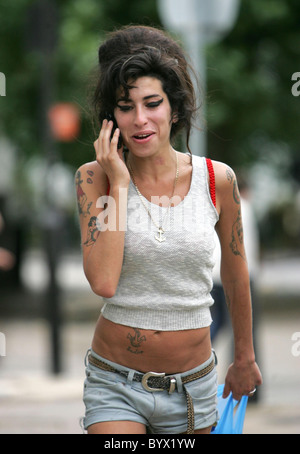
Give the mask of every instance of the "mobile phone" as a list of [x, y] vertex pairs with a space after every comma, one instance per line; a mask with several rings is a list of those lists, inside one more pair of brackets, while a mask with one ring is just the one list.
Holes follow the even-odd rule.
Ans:
[[[118, 126], [116, 121], [113, 115], [111, 114], [107, 114], [107, 120], [109, 121], [113, 121], [113, 126], [111, 134], [110, 140], [112, 140], [112, 138], [116, 129]], [[123, 144], [122, 138], [121, 134], [120, 134], [117, 147], [118, 149], [122, 148]]]

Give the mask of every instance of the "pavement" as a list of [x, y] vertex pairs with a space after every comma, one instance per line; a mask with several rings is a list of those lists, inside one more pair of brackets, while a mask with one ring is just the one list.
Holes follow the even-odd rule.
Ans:
[[[66, 262], [59, 274], [64, 285], [63, 294], [64, 322], [61, 329], [61, 347], [63, 362], [62, 372], [57, 375], [51, 374], [51, 349], [49, 325], [42, 311], [32, 310], [32, 315], [28, 314], [26, 309], [20, 310], [20, 304], [7, 301], [7, 305], [11, 305], [11, 311], [1, 315], [0, 326], [1, 337], [0, 354], [5, 346], [5, 356], [0, 356], [0, 434], [84, 434], [80, 425], [80, 420], [84, 413], [82, 394], [84, 375], [83, 358], [90, 345], [95, 323], [101, 304], [98, 297], [91, 293], [82, 274], [80, 259], [76, 256]], [[300, 289], [299, 259], [292, 263], [288, 259], [283, 267], [284, 259], [280, 264], [266, 263], [262, 276], [268, 277], [265, 281], [264, 288], [259, 288], [267, 297], [267, 302], [260, 312], [256, 337], [258, 360], [263, 376], [264, 382], [257, 395], [257, 401], [248, 404], [244, 428], [244, 434], [300, 434], [300, 306], [294, 302], [299, 301]], [[224, 378], [230, 359], [232, 341], [230, 330], [226, 327], [219, 334], [214, 345], [219, 359], [218, 370], [220, 383], [224, 382]], [[27, 260], [23, 275], [31, 289], [25, 293], [38, 301], [41, 294], [41, 269], [36, 264], [36, 256]], [[293, 297], [293, 305], [290, 298], [284, 299], [287, 294]], [[277, 303], [271, 304], [272, 298]], [[284, 269], [287, 274], [284, 280]], [[292, 272], [297, 279], [291, 277]], [[287, 282], [287, 289], [283, 284]]]

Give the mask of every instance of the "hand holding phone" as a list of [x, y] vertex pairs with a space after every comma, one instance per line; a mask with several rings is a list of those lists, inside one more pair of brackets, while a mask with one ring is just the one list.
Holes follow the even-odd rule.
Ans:
[[123, 158], [123, 147], [119, 128], [116, 127], [116, 123], [112, 120], [109, 121], [105, 119], [103, 122], [98, 139], [94, 142], [94, 146], [96, 153], [96, 159], [105, 172], [109, 180], [111, 186], [115, 184], [123, 187], [128, 185], [130, 180], [130, 175]]

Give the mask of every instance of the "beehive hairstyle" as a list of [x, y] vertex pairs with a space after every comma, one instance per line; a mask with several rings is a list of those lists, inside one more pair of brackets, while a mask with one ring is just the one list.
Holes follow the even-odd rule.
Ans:
[[191, 68], [188, 64], [181, 46], [164, 32], [156, 28], [144, 26], [129, 26], [122, 29], [112, 32], [98, 50], [99, 64], [97, 71], [97, 83], [93, 98], [93, 105], [97, 120], [100, 126], [105, 118], [114, 119], [113, 113], [116, 106], [117, 90], [124, 90], [125, 97], [129, 97], [129, 91], [133, 86], [133, 82], [139, 78], [145, 76], [154, 77], [160, 80], [164, 91], [168, 97], [173, 116], [176, 116], [176, 122], [172, 122], [171, 139], [180, 131], [185, 130], [187, 146], [189, 141], [193, 118], [196, 111], [196, 104], [194, 88], [190, 76]]

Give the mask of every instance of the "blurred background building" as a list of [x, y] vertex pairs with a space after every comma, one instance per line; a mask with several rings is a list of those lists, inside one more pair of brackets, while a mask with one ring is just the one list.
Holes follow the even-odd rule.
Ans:
[[[94, 325], [102, 303], [90, 290], [82, 272], [74, 184], [75, 171], [83, 163], [94, 159], [93, 143], [99, 128], [92, 123], [89, 97], [93, 89], [98, 47], [108, 31], [129, 23], [166, 27], [157, 0], [71, 0], [22, 0], [11, 2], [0, 1], [0, 72], [5, 75], [5, 91], [0, 89], [0, 208], [1, 217], [0, 250], [6, 251], [6, 266], [0, 266], [0, 331], [6, 338], [6, 356], [0, 356], [0, 433], [73, 432], [77, 430], [70, 422], [75, 413], [80, 413], [80, 398], [83, 369], [82, 358], [90, 342]], [[200, 100], [205, 108], [201, 122], [205, 137], [204, 153], [211, 158], [225, 162], [240, 175], [245, 175], [251, 192], [251, 202], [260, 241], [255, 283], [257, 299], [257, 347], [265, 382], [255, 407], [249, 410], [249, 431], [300, 433], [300, 357], [292, 353], [294, 334], [300, 331], [300, 157], [299, 153], [300, 93], [292, 88], [298, 81], [293, 75], [300, 70], [300, 4], [295, 0], [245, 0], [240, 3], [235, 21], [222, 39], [202, 43], [200, 57], [205, 59], [205, 72], [199, 74]], [[215, 342], [221, 351], [225, 348], [230, 362], [230, 329], [225, 325], [217, 334]], [[185, 44], [184, 33], [168, 30]], [[51, 411], [44, 415], [44, 401], [49, 403]], [[294, 408], [293, 420], [286, 407], [286, 403]], [[59, 414], [60, 425], [54, 423]], [[176, 148], [183, 148], [179, 139]]]

